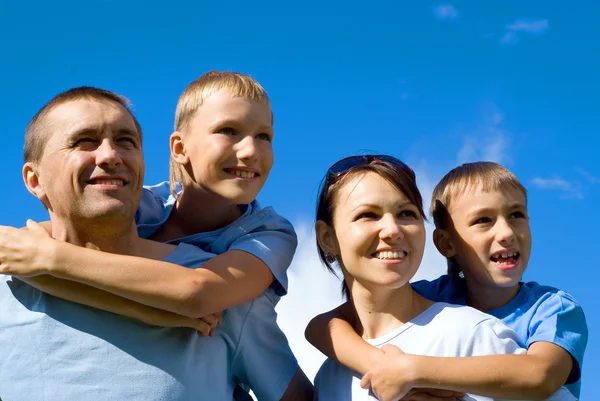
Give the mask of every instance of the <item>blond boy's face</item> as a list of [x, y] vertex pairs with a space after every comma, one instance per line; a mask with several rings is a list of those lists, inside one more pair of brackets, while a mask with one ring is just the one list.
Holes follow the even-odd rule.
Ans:
[[514, 287], [520, 281], [528, 262], [531, 250], [532, 242], [525, 196], [520, 190], [512, 188], [484, 192], [480, 187], [472, 187], [452, 199], [449, 212], [455, 228], [449, 232], [454, 249], [455, 258], [467, 280], [474, 285], [497, 288], [502, 287], [507, 288]]
[[273, 134], [271, 107], [266, 103], [230, 96], [227, 92], [219, 91], [208, 97], [186, 126], [183, 139], [189, 160], [189, 166], [192, 170], [194, 183], [229, 200], [238, 204], [248, 204], [254, 200], [266, 181], [274, 161], [272, 145]]

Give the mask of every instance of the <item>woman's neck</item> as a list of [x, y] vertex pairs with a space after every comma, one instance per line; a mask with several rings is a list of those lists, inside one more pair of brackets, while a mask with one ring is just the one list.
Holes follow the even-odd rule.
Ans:
[[355, 327], [356, 331], [366, 339], [371, 339], [380, 337], [387, 334], [415, 318], [427, 309], [433, 302], [422, 297], [412, 290], [410, 284], [406, 284], [400, 288], [390, 289], [377, 288], [371, 290], [354, 283], [351, 290], [352, 294], [352, 300], [357, 314], [359, 327]]

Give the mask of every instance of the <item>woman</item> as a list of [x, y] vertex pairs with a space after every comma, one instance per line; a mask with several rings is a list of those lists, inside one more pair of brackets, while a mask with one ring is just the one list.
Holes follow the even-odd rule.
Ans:
[[[336, 262], [343, 275], [343, 292], [352, 302], [356, 318], [354, 328], [367, 342], [381, 348], [385, 352], [399, 352], [395, 346], [407, 353], [434, 356], [469, 356], [508, 353], [525, 353], [517, 344], [516, 334], [497, 319], [470, 308], [433, 302], [418, 295], [408, 284], [418, 269], [424, 252], [425, 239], [424, 216], [421, 196], [416, 185], [415, 174], [406, 164], [395, 158], [383, 155], [350, 157], [340, 160], [330, 168], [322, 186], [317, 207], [316, 235], [320, 258], [331, 272]], [[326, 360], [314, 380], [319, 401], [337, 400], [376, 399], [376, 395], [361, 386], [361, 379], [357, 373], [332, 360]], [[466, 400], [490, 400], [486, 397], [465, 396]], [[410, 366], [404, 366], [399, 371], [410, 375]], [[405, 388], [402, 394], [409, 394], [413, 389]], [[418, 392], [418, 382], [412, 385]]]

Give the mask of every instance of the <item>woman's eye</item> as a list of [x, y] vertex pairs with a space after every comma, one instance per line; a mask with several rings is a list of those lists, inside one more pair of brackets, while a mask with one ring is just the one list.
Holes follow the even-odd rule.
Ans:
[[235, 134], [235, 130], [233, 128], [227, 127], [226, 127], [219, 129], [219, 131], [217, 132], [227, 135], [233, 135]]
[[399, 216], [402, 217], [418, 218], [418, 216], [416, 212], [411, 210], [404, 210], [399, 213]]
[[366, 212], [359, 214], [356, 218], [356, 220], [365, 219], [369, 219], [376, 218], [377, 216], [375, 213], [371, 212]]

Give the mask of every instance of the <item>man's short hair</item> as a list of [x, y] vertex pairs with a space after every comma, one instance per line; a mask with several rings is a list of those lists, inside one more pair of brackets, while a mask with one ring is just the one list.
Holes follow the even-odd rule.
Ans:
[[133, 119], [141, 139], [142, 135], [141, 127], [131, 109], [131, 103], [127, 98], [107, 90], [94, 87], [83, 86], [70, 89], [58, 94], [42, 107], [35, 115], [27, 126], [25, 137], [24, 158], [25, 162], [39, 163], [41, 159], [46, 145], [50, 136], [47, 115], [55, 108], [67, 102], [79, 100], [96, 100], [102, 102], [110, 101], [118, 104], [125, 108]]

